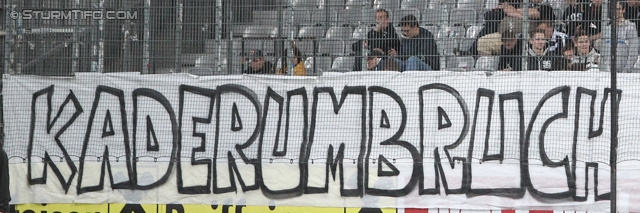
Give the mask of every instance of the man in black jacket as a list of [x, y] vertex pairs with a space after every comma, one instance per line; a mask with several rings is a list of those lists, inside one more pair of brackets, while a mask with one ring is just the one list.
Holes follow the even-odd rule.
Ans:
[[423, 71], [428, 70], [440, 70], [440, 56], [437, 50], [437, 45], [433, 35], [427, 30], [419, 26], [419, 23], [414, 15], [408, 15], [403, 17], [400, 23], [403, 35], [407, 38], [402, 40], [399, 52], [393, 49], [389, 51], [389, 56], [396, 56], [404, 62], [404, 70], [401, 65], [401, 71], [408, 71], [419, 70]]
[[400, 46], [400, 41], [392, 24], [390, 23], [388, 10], [382, 9], [378, 9], [376, 12], [376, 27], [368, 32], [367, 35], [369, 51], [373, 51], [375, 49], [380, 49], [384, 54], [388, 54], [389, 50], [393, 49], [398, 50]]
[[9, 212], [9, 202], [11, 199], [10, 191], [9, 186], [10, 181], [9, 172], [8, 158], [6, 153], [2, 147], [2, 143], [0, 141], [0, 213], [5, 213]]
[[266, 60], [263, 54], [262, 50], [256, 49], [250, 51], [249, 57], [250, 63], [250, 64], [248, 68], [243, 72], [246, 74], [270, 74], [274, 73], [273, 70], [273, 64], [269, 61]]

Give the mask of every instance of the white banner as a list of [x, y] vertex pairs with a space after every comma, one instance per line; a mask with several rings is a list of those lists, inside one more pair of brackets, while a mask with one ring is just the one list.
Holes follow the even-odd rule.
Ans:
[[[548, 72], [525, 72], [486, 74], [482, 72], [356, 72], [320, 77], [258, 76], [223, 76], [197, 77], [185, 74], [141, 75], [130, 73], [107, 74], [79, 73], [73, 78], [4, 75], [3, 84], [5, 148], [10, 158], [12, 203], [106, 203], [254, 205], [402, 208], [506, 209], [540, 209], [608, 211], [610, 194], [611, 94], [608, 73]], [[620, 74], [619, 81], [618, 211], [640, 211], [640, 207], [628, 205], [640, 202], [638, 176], [640, 117], [636, 106], [640, 103], [640, 82], [637, 75]]]

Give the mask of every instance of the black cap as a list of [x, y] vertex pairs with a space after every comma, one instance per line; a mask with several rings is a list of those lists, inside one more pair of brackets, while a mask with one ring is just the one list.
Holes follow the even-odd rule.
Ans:
[[378, 49], [375, 49], [371, 51], [368, 56], [371, 57], [380, 57], [385, 55], [382, 51]]

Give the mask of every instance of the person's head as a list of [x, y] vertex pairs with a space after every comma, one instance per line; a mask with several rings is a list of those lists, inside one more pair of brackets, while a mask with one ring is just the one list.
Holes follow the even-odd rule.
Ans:
[[592, 4], [595, 6], [601, 6], [603, 4], [603, 0], [592, 0]]
[[[297, 47], [293, 47], [293, 52], [294, 56], [293, 61], [295, 66], [296, 65], [301, 62], [302, 55], [300, 51]], [[289, 53], [289, 50], [287, 49], [285, 49], [284, 54], [285, 57], [287, 57]]]
[[538, 23], [535, 29], [540, 29], [544, 31], [545, 38], [549, 39], [550, 38], [552, 37], [554, 30], [552, 23], [548, 21], [543, 21]]
[[376, 49], [373, 49], [369, 54], [367, 58], [367, 66], [368, 70], [374, 70], [383, 56], [384, 55], [380, 50]]
[[400, 24], [401, 29], [404, 36], [410, 38], [414, 37], [418, 35], [420, 30], [419, 24], [416, 17], [413, 15], [407, 15], [401, 19]]
[[563, 57], [566, 59], [571, 60], [575, 53], [575, 48], [574, 46], [569, 44], [562, 48], [561, 52]]
[[586, 31], [582, 30], [577, 30], [574, 36], [573, 41], [574, 44], [578, 55], [584, 55], [588, 53], [589, 53], [591, 44], [589, 36]]
[[389, 24], [389, 13], [387, 10], [383, 9], [377, 9], [376, 12], [375, 16], [375, 20], [378, 25], [378, 27], [382, 28], [386, 28]]
[[626, 9], [624, 5], [623, 5], [619, 2], [617, 2], [616, 7], [616, 19], [621, 21], [624, 20], [624, 16]]
[[532, 47], [532, 49], [537, 50], [544, 50], [546, 43], [546, 38], [544, 32], [544, 30], [540, 29], [536, 29], [530, 33], [530, 39], [529, 41]]
[[501, 32], [501, 37], [502, 45], [503, 45], [505, 49], [510, 50], [514, 49], [516, 47], [517, 43], [517, 38], [514, 32], [512, 31], [506, 31], [502, 33]]
[[265, 61], [262, 50], [256, 49], [252, 50], [251, 49], [250, 56], [251, 63], [250, 65], [252, 69], [252, 70], [256, 71], [261, 69], [264, 67]]

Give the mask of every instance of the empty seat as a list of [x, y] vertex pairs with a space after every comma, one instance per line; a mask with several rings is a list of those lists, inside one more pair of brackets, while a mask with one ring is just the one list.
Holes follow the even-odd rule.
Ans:
[[351, 27], [335, 26], [333, 26], [328, 29], [325, 35], [325, 38], [330, 39], [350, 39], [352, 36], [353, 31]]
[[327, 9], [325, 8], [334, 9], [338, 9], [340, 10], [345, 8], [345, 1], [343, 0], [326, 0], [326, 3], [325, 0], [320, 0], [320, 4], [319, 8], [322, 9]]
[[333, 61], [331, 69], [345, 69], [350, 71], [354, 68], [353, 67], [355, 61], [355, 57], [350, 57], [344, 56], [346, 57], [336, 57]]
[[[338, 24], [338, 12], [334, 9], [329, 9], [328, 11], [326, 10], [318, 10], [312, 11], [311, 16], [311, 22], [314, 24], [329, 26], [334, 26]], [[340, 10], [344, 10], [342, 7]]]
[[312, 21], [311, 20], [311, 14], [309, 10], [298, 8], [294, 8], [293, 10], [285, 9], [283, 12], [283, 16], [282, 20], [286, 23], [293, 23], [294, 26], [309, 25], [313, 25]]
[[477, 14], [475, 9], [471, 8], [456, 8], [451, 11], [449, 18], [449, 24], [455, 26], [469, 26], [474, 25], [476, 24]]
[[424, 10], [428, 5], [428, 0], [402, 0], [401, 3], [400, 8], [403, 9], [417, 9], [420, 11]]
[[497, 56], [481, 56], [476, 60], [475, 69], [475, 70], [482, 71], [495, 71], [498, 69], [498, 65], [499, 59]]
[[483, 6], [484, 0], [458, 0], [456, 6], [458, 8], [470, 8], [476, 10], [476, 11], [481, 10]]
[[323, 71], [331, 69], [332, 63], [332, 58], [330, 57], [308, 57], [305, 61], [305, 67], [306, 69], [308, 74], [310, 73], [321, 74]]
[[188, 71], [189, 74], [198, 75], [200, 76], [213, 75], [214, 73], [212, 68], [202, 67], [193, 67], [195, 68], [190, 68]]
[[[315, 55], [318, 53], [314, 52], [314, 41], [315, 40], [306, 39], [304, 40], [302, 40], [296, 41], [296, 47], [300, 50], [303, 55], [305, 54], [310, 55]], [[315, 50], [316, 52], [317, 50], [317, 49]]]
[[325, 32], [325, 27], [323, 26], [304, 26], [302, 27], [301, 27], [298, 33], [298, 37], [303, 38], [324, 38]]
[[473, 70], [473, 69], [475, 65], [475, 59], [471, 56], [449, 56], [451, 57], [447, 57], [446, 64], [446, 66], [447, 70], [454, 71], [468, 71]]
[[244, 38], [261, 38], [272, 37], [272, 35], [276, 34], [278, 29], [274, 26], [270, 25], [250, 25], [245, 28], [243, 35]]
[[345, 9], [349, 9], [360, 8], [358, 9], [362, 8], [364, 1], [362, 0], [347, 0], [345, 4]]
[[337, 56], [343, 56], [345, 52], [345, 46], [344, 41], [341, 40], [329, 39], [318, 40], [318, 53], [322, 55]]
[[482, 29], [484, 27], [480, 26], [472, 26], [466, 29], [466, 35], [460, 39], [459, 40], [459, 47], [461, 51], [468, 51], [473, 44], [473, 42], [477, 40], [477, 36]]
[[441, 11], [437, 9], [429, 8], [425, 9], [424, 9], [421, 16], [421, 25], [438, 25], [440, 22], [441, 24]]
[[371, 8], [365, 8], [363, 13], [363, 9], [358, 7], [353, 8], [349, 8], [341, 11], [340, 10], [338, 16], [338, 21], [340, 24], [344, 24], [352, 26], [369, 25], [375, 23], [375, 10]]
[[266, 10], [268, 11], [260, 10], [255, 10], [257, 11], [252, 11], [253, 19], [253, 24], [260, 25], [264, 24], [269, 25], [276, 25], [279, 19], [278, 12], [279, 11], [271, 10]]
[[322, 2], [325, 0], [291, 0], [291, 6], [295, 8], [306, 9], [315, 9], [319, 7], [320, 6], [320, 2]]
[[399, 8], [400, 4], [399, 0], [374, 0], [373, 4], [373, 8], [376, 9], [385, 9], [391, 11], [392, 11]]

